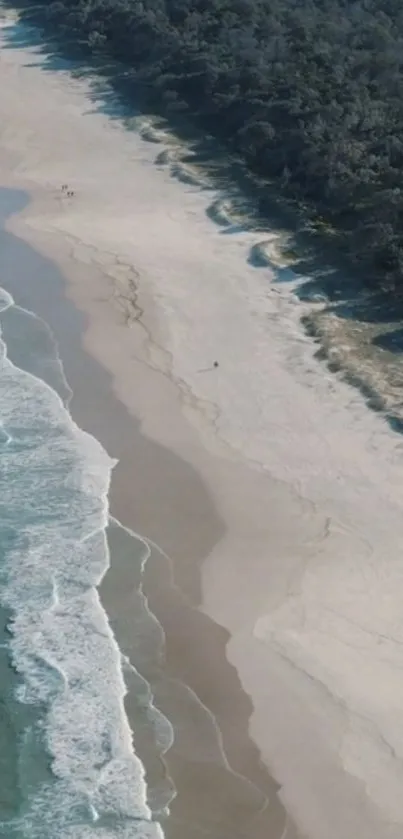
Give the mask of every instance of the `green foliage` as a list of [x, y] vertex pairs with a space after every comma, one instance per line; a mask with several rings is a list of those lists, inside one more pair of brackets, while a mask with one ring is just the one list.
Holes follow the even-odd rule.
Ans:
[[151, 100], [177, 112], [186, 108], [241, 155], [250, 167], [266, 178], [278, 179], [280, 188], [314, 211], [328, 229], [338, 229], [353, 257], [368, 266], [374, 278], [390, 287], [403, 283], [403, 9], [400, 0], [250, 0], [61, 0], [45, 2], [47, 21], [60, 30], [73, 34], [93, 52], [104, 51], [130, 66], [134, 82], [145, 84]]

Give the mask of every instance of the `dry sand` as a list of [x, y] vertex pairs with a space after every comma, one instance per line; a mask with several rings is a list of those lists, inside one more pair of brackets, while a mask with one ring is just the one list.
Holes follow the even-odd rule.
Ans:
[[[403, 628], [401, 603], [403, 594], [402, 443], [347, 385], [330, 376], [314, 357], [314, 347], [299, 325], [302, 308], [288, 288], [270, 285], [271, 271], [248, 265], [249, 249], [271, 235], [237, 232], [230, 236], [210, 218], [212, 204], [224, 198], [181, 182], [154, 163], [162, 148], [104, 115], [91, 98], [88, 83], [72, 79], [67, 71], [43, 71], [43, 56], [34, 48], [18, 47], [5, 28], [0, 56], [0, 182], [29, 190], [34, 200], [8, 227], [58, 263], [67, 277], [69, 297], [86, 316], [85, 348], [112, 377], [114, 393], [137, 422], [144, 439], [159, 445], [149, 457], [143, 445], [123, 452], [133, 457], [133, 484], [113, 482], [122, 522], [156, 541], [174, 562], [176, 586], [186, 594], [185, 604], [201, 604], [191, 620], [212, 619], [222, 626], [221, 641], [253, 705], [249, 732], [281, 787], [280, 797], [302, 832], [312, 839], [398, 839], [403, 830]], [[222, 721], [225, 750], [248, 776], [258, 770], [244, 731], [238, 743], [237, 721], [249, 717], [249, 708], [231, 713], [239, 685], [222, 694], [211, 642], [195, 688]], [[154, 576], [151, 599], [167, 627], [169, 661], [175, 675], [184, 660], [188, 678], [192, 655], [169, 620], [176, 607], [169, 607], [169, 584], [163, 597]], [[63, 182], [76, 192], [70, 200], [60, 193]], [[177, 456], [187, 468], [181, 471], [168, 459]], [[202, 559], [202, 587], [194, 568]], [[283, 836], [294, 839], [292, 827]]]

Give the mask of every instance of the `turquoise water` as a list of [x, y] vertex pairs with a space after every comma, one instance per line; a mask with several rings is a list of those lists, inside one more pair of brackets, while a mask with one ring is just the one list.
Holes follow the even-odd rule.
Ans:
[[[0, 836], [36, 839], [100, 839], [158, 837], [162, 832], [158, 820], [158, 802], [153, 807], [153, 794], [147, 790], [143, 766], [133, 749], [132, 734], [124, 709], [125, 679], [136, 685], [149, 718], [152, 709], [150, 689], [129, 661], [123, 659], [96, 591], [110, 563], [108, 531], [119, 529], [119, 523], [108, 524], [108, 489], [114, 463], [99, 443], [75, 425], [67, 408], [71, 394], [51, 331], [35, 315], [17, 307], [7, 291], [0, 292], [0, 553], [0, 600], [2, 633], [0, 639]], [[147, 557], [147, 544], [131, 536], [133, 561], [140, 569]], [[170, 725], [154, 710], [154, 729], [160, 724], [166, 740]]]

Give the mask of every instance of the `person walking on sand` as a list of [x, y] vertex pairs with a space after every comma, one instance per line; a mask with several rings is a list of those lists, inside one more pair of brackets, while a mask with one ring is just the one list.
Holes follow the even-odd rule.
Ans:
[[213, 363], [214, 364], [210, 367], [200, 369], [196, 372], [202, 373], [203, 372], [209, 372], [213, 370], [213, 369], [217, 369], [219, 366], [219, 362], [215, 360]]

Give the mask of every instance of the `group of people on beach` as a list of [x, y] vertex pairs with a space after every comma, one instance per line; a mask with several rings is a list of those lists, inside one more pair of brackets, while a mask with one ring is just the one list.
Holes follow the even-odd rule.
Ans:
[[64, 194], [68, 197], [73, 197], [75, 193], [74, 192], [74, 191], [68, 188], [68, 184], [64, 184], [61, 186], [61, 190], [63, 194]]

